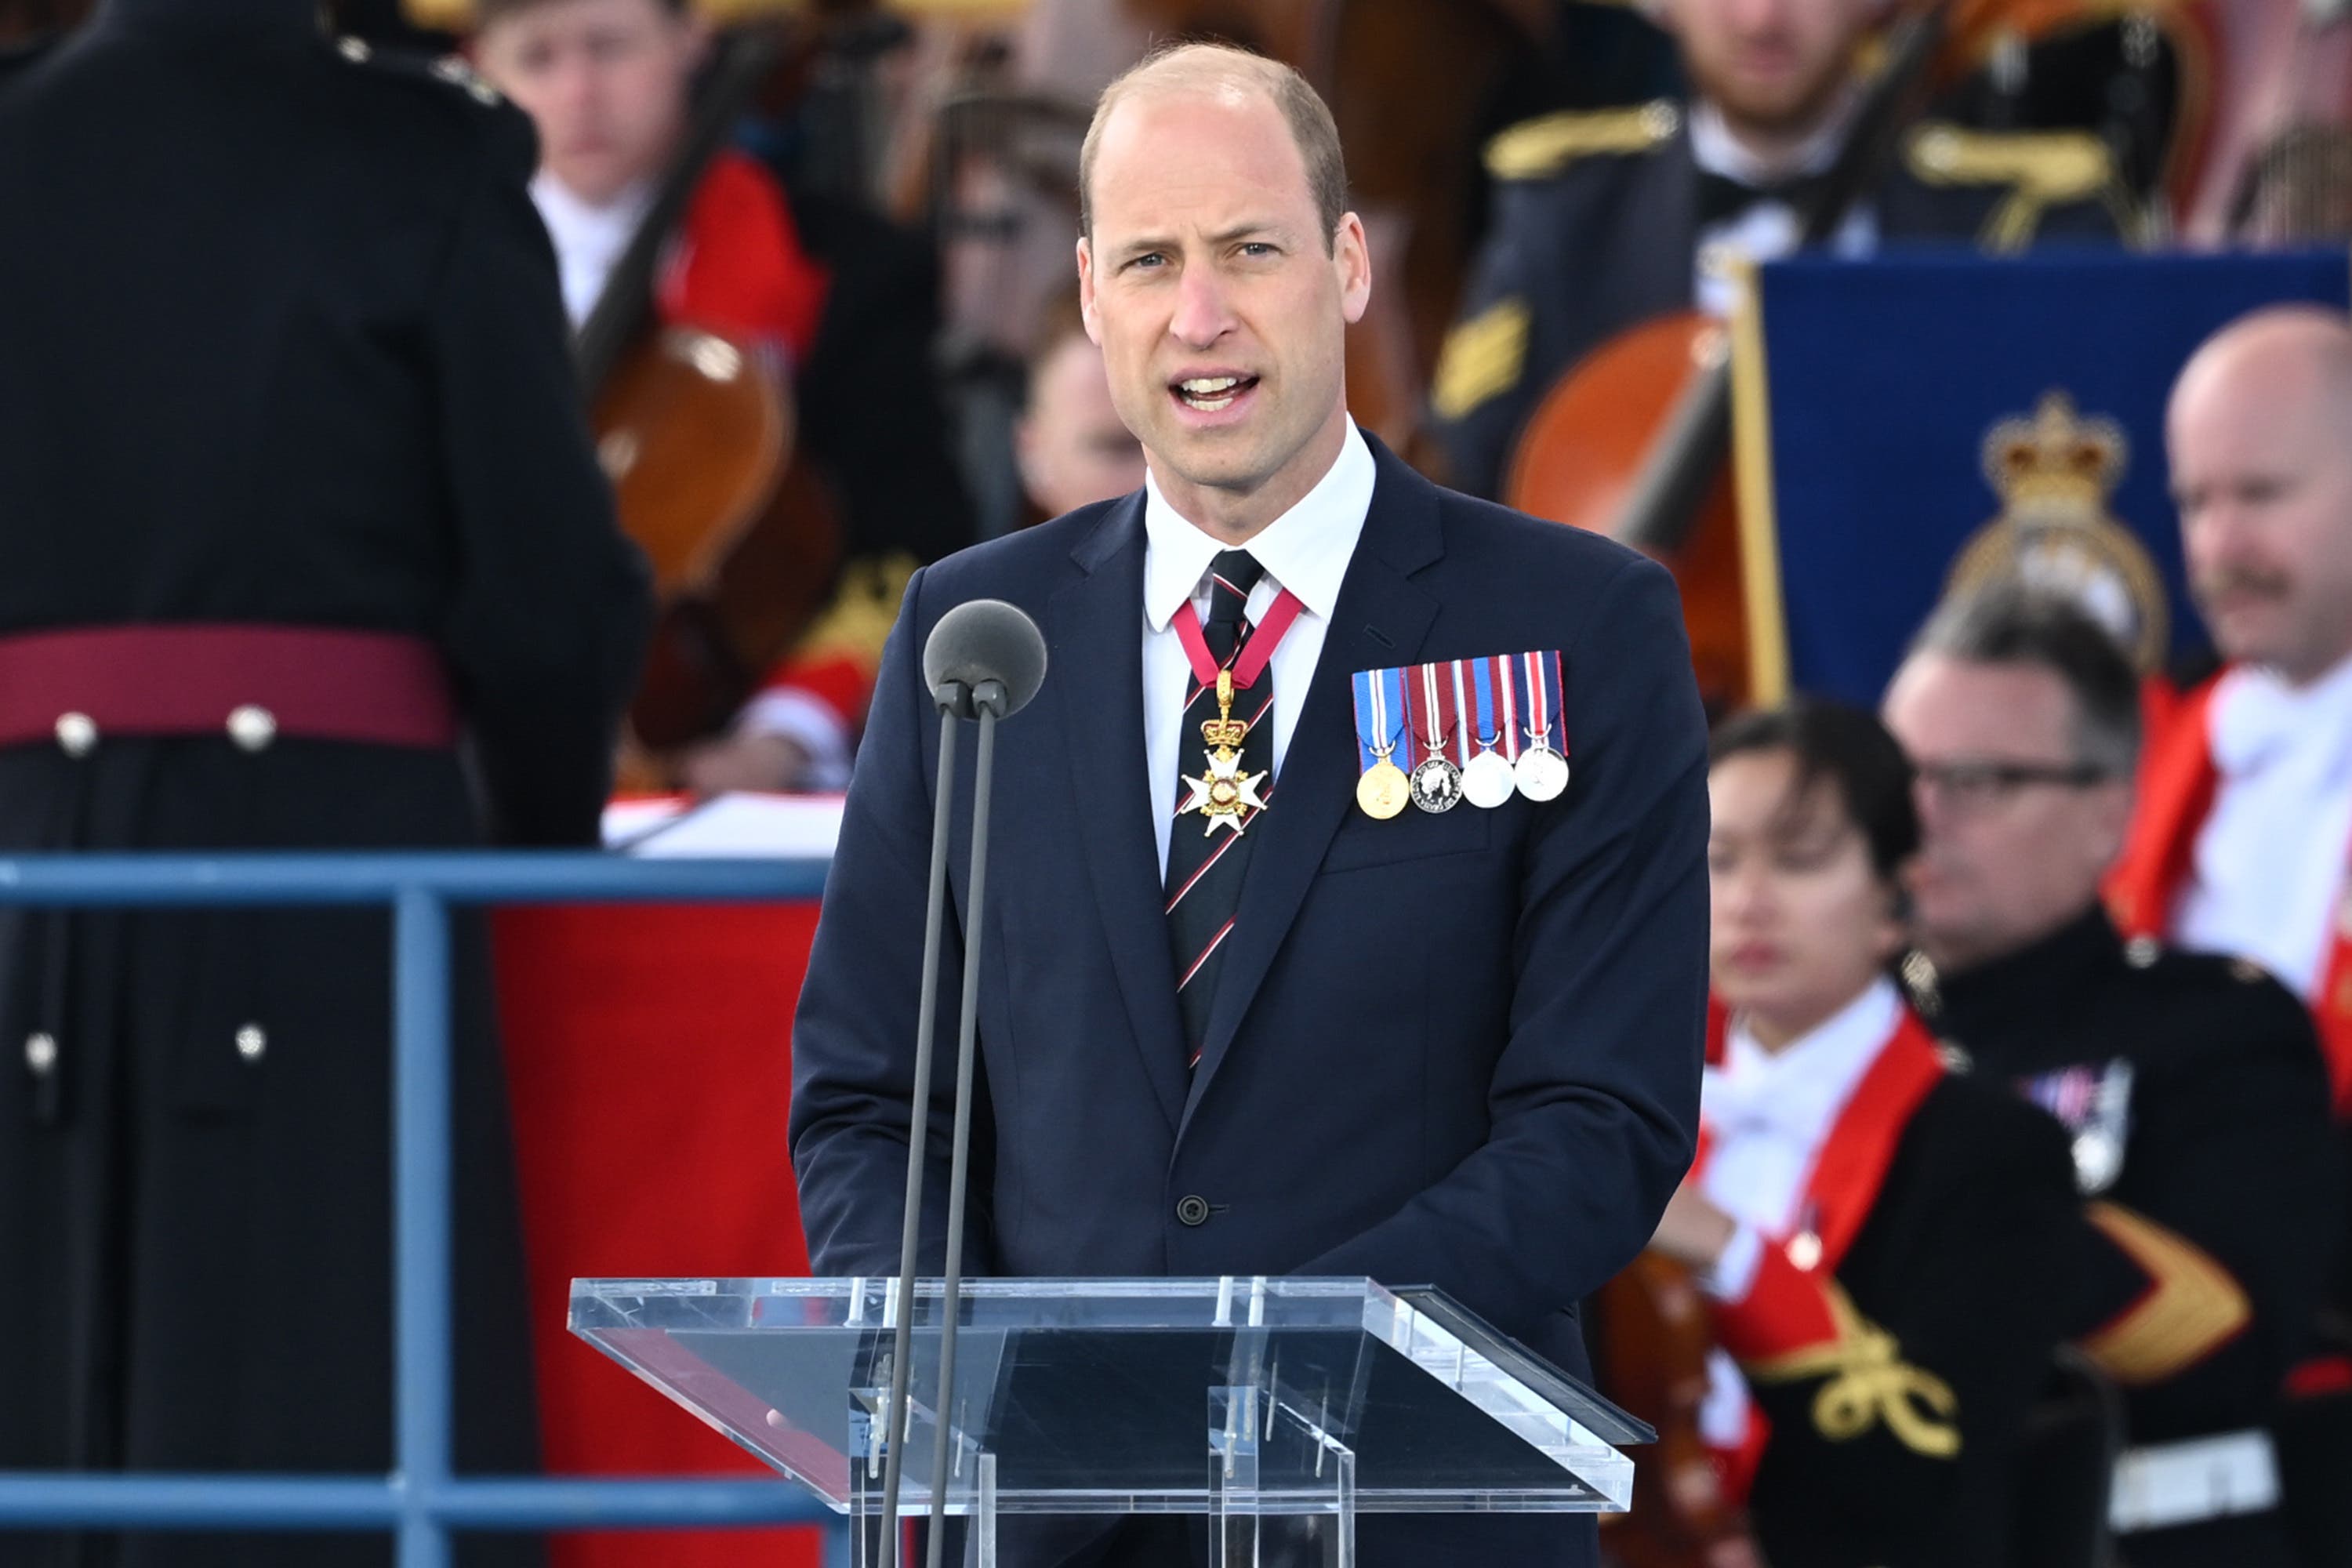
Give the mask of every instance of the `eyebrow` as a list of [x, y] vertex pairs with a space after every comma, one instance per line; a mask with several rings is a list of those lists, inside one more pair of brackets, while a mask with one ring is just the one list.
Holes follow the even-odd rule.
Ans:
[[[1290, 238], [1287, 227], [1276, 219], [1258, 219], [1235, 225], [1207, 237], [1208, 243], [1213, 247], [1221, 247], [1258, 236], [1279, 239]], [[1179, 242], [1171, 236], [1145, 236], [1119, 244], [1113, 252], [1121, 259], [1152, 252], [1175, 248]]]

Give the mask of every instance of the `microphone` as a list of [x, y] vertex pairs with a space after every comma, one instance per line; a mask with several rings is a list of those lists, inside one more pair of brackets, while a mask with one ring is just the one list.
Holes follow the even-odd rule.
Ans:
[[959, 720], [977, 720], [979, 729], [953, 1120], [933, 1457], [927, 1554], [928, 1568], [940, 1568], [953, 1420], [953, 1383], [966, 1202], [987, 846], [996, 723], [1028, 704], [1047, 673], [1047, 647], [1033, 618], [1002, 600], [980, 599], [959, 605], [943, 615], [926, 640], [921, 659], [924, 680], [940, 713], [940, 732], [910, 1113], [908, 1177], [905, 1192], [883, 1494], [884, 1563], [895, 1568], [900, 1560], [899, 1505], [909, 1424], [909, 1385], [915, 1277], [920, 1229], [940, 960], [945, 903]]
[[998, 599], [970, 600], [948, 611], [935, 626], [923, 648], [922, 664], [925, 681], [939, 706], [966, 719], [978, 718], [982, 689], [992, 683], [1002, 689], [995, 716], [1008, 719], [1032, 700], [1046, 674], [1047, 647], [1034, 621], [1018, 607]]

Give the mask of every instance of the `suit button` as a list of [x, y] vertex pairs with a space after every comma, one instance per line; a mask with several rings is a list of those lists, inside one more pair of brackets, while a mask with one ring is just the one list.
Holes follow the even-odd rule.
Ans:
[[275, 738], [278, 727], [274, 715], [266, 708], [253, 703], [236, 707], [226, 718], [227, 733], [236, 746], [248, 752], [257, 752], [268, 748]]
[[1179, 1201], [1175, 1208], [1176, 1218], [1184, 1226], [1195, 1227], [1205, 1224], [1210, 1216], [1210, 1205], [1204, 1198], [1197, 1195], [1187, 1195]]
[[37, 1076], [45, 1077], [55, 1068], [58, 1056], [58, 1048], [55, 1037], [46, 1032], [38, 1032], [28, 1036], [25, 1047], [25, 1058], [28, 1069]]

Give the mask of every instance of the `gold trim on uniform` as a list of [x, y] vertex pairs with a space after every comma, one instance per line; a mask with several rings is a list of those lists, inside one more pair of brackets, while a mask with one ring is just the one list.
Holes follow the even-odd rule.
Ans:
[[1985, 249], [2001, 253], [2021, 250], [2033, 239], [2046, 208], [2101, 197], [2116, 207], [2119, 225], [2126, 235], [2136, 234], [2139, 219], [2120, 190], [2109, 149], [2095, 133], [2067, 131], [2017, 132], [1980, 132], [1937, 121], [1915, 131], [1906, 149], [1906, 162], [1913, 175], [1930, 185], [2006, 185], [2012, 188], [1992, 214], [1977, 239]]
[[1742, 1373], [1754, 1384], [1775, 1384], [1826, 1377], [1811, 1405], [1815, 1429], [1827, 1440], [1842, 1443], [1864, 1435], [1880, 1423], [1905, 1447], [1927, 1458], [1954, 1458], [1961, 1449], [1957, 1397], [1944, 1379], [1900, 1359], [1898, 1341], [1864, 1317], [1836, 1282], [1825, 1279], [1824, 1286], [1836, 1337], [1831, 1342], [1743, 1364]]
[[1671, 101], [1657, 100], [1637, 107], [1596, 110], [1559, 111], [1534, 118], [1506, 129], [1487, 142], [1484, 157], [1488, 174], [1499, 180], [1524, 180], [1551, 177], [1577, 158], [1596, 153], [1645, 153], [1671, 138], [1681, 126], [1681, 110]]
[[1445, 340], [1433, 382], [1432, 405], [1438, 416], [1455, 420], [1517, 384], [1524, 366], [1531, 318], [1526, 300], [1513, 295], [1501, 300], [1454, 328]]
[[2206, 1252], [2176, 1233], [2121, 1205], [2101, 1200], [2085, 1205], [2085, 1215], [2150, 1276], [2154, 1288], [2106, 1326], [2083, 1340], [2080, 1347], [2117, 1383], [2130, 1387], [2160, 1382], [2196, 1363], [2243, 1328], [2251, 1317], [2249, 1301], [2235, 1279]]

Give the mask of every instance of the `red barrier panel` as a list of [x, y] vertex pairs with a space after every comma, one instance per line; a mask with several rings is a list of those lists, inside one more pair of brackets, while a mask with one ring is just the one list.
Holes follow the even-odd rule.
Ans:
[[[778, 906], [660, 906], [511, 909], [496, 915], [499, 994], [514, 1110], [546, 1464], [551, 1473], [580, 1475], [713, 1475], [764, 1468], [564, 1329], [569, 1281], [575, 1277], [792, 1276], [808, 1272], [786, 1145], [791, 1025], [817, 915], [814, 903]], [[816, 1568], [819, 1537], [810, 1530], [577, 1534], [557, 1542], [553, 1568]]]

